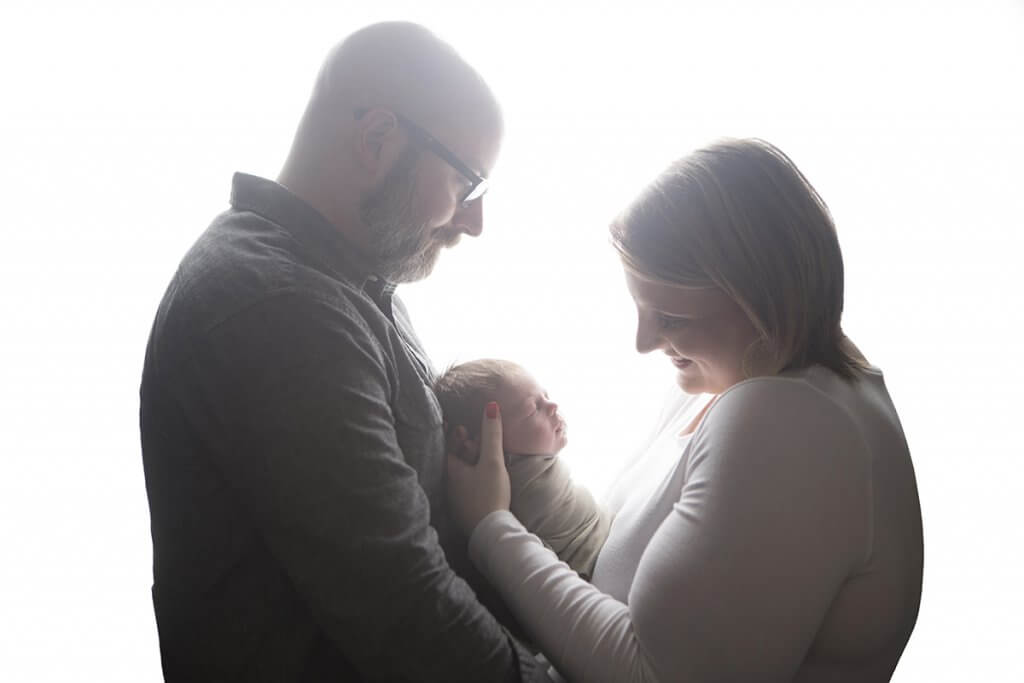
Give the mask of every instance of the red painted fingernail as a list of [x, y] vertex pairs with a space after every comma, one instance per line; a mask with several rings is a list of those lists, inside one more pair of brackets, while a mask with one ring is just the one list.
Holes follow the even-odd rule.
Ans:
[[498, 403], [492, 401], [486, 405], [486, 416], [490, 419], [494, 419], [498, 417], [499, 409]]

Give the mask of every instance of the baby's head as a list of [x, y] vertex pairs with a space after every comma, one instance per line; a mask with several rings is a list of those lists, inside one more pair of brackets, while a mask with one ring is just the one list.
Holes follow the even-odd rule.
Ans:
[[458, 425], [464, 426], [472, 439], [477, 438], [484, 406], [491, 401], [497, 401], [500, 407], [504, 450], [508, 454], [543, 455], [556, 455], [567, 443], [566, 423], [558, 413], [558, 407], [532, 377], [523, 368], [512, 362], [496, 359], [480, 359], [452, 366], [435, 382], [434, 389], [444, 413], [446, 433]]

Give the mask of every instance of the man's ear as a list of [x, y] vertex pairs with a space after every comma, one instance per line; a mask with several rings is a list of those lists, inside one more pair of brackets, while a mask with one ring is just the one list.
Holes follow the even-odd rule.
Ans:
[[398, 156], [404, 139], [395, 113], [382, 109], [370, 109], [358, 120], [356, 143], [357, 156], [361, 165], [375, 175], [379, 175], [387, 171]]

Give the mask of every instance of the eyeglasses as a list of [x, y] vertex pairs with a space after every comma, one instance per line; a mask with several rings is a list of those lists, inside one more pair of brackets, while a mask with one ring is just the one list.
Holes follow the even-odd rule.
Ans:
[[[405, 126], [417, 141], [445, 161], [469, 181], [470, 185], [460, 199], [461, 206], [465, 207], [483, 196], [489, 188], [488, 179], [477, 174], [431, 134], [418, 125], [397, 113], [392, 112], [400, 124]], [[362, 108], [355, 111], [356, 118], [360, 120], [370, 109]]]

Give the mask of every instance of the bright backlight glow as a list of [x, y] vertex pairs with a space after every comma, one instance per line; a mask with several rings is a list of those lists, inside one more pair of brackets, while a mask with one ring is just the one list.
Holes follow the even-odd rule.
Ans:
[[137, 427], [138, 385], [145, 343], [158, 300], [184, 251], [226, 203], [234, 170], [276, 177], [321, 59], [334, 42], [365, 23], [396, 17], [423, 22], [456, 46], [489, 80], [504, 105], [508, 132], [487, 200], [484, 233], [445, 253], [430, 280], [399, 289], [437, 366], [481, 356], [507, 357], [526, 366], [558, 401], [572, 428], [565, 456], [578, 479], [600, 494], [652, 425], [675, 370], [662, 355], [640, 356], [633, 350], [634, 312], [605, 229], [610, 219], [669, 161], [720, 136], [759, 136], [787, 151], [821, 193], [835, 216], [846, 261], [846, 331], [886, 375], [916, 461], [926, 532], [925, 589], [919, 621], [894, 681], [1022, 681], [1024, 666], [1014, 652], [1024, 634], [1020, 497], [1024, 450], [1011, 426], [1021, 421], [1021, 255], [1024, 208], [1024, 5], [1014, 1], [762, 2], [411, 2], [337, 3], [222, 0], [214, 2], [9, 3], [0, 33], [4, 104], [0, 109], [5, 236], [0, 281], [3, 473], [0, 477], [0, 679], [7, 681], [160, 681], [158, 642], [150, 597], [151, 551]]

